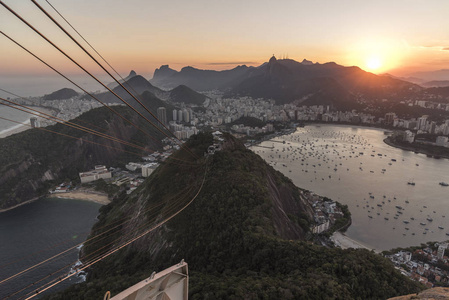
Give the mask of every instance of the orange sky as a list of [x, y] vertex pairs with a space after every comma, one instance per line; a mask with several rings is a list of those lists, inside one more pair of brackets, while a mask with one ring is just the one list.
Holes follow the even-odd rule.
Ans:
[[[117, 1], [113, 0], [81, 0], [77, 1], [49, 0], [110, 62], [115, 68], [125, 75], [132, 69], [149, 78], [157, 67], [165, 63], [178, 70], [187, 65], [209, 69], [229, 69], [239, 64], [258, 65], [268, 60], [271, 55], [284, 56], [300, 61], [305, 58], [320, 63], [331, 61], [347, 66], [357, 65], [363, 69], [376, 73], [390, 72], [396, 75], [404, 75], [408, 72], [449, 68], [449, 0], [399, 0], [357, 1], [353, 0], [281, 1], [249, 0], [245, 1], [183, 0], [152, 1], [142, 0]], [[8, 12], [0, 6], [0, 29], [20, 42], [56, 67], [70, 74], [81, 72]], [[29, 1], [5, 0], [4, 2], [19, 13], [77, 59], [94, 73], [100, 73], [99, 69], [79, 50]], [[2, 50], [0, 76], [51, 73], [48, 69], [4, 38], [0, 36], [0, 46]], [[44, 0], [37, 1], [52, 14], [57, 16]]]

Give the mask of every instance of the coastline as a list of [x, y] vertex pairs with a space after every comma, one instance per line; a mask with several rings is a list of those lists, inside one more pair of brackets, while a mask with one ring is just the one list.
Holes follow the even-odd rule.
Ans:
[[51, 194], [49, 197], [51, 197], [63, 199], [71, 199], [87, 201], [94, 202], [102, 205], [106, 205], [110, 203], [111, 202], [106, 194], [94, 191], [88, 190], [74, 190], [76, 191], [72, 191], [64, 193]]
[[[30, 113], [27, 120], [26, 120], [22, 122], [21, 123], [0, 131], [0, 138], [4, 138], [27, 130], [32, 128], [30, 124], [30, 119], [32, 116], [36, 116], [39, 122], [41, 122], [44, 120], [48, 120], [42, 117], [40, 113], [39, 116], [37, 116]], [[54, 115], [54, 110], [50, 109], [46, 107], [30, 106], [26, 106], [32, 108], [48, 115]]]
[[385, 143], [390, 146], [393, 147], [407, 151], [410, 151], [427, 155], [432, 156], [437, 156], [441, 158], [449, 159], [449, 155], [441, 154], [436, 154], [429, 151], [412, 146], [408, 147], [406, 146], [398, 145], [390, 140], [389, 137], [388, 137], [383, 140], [384, 142]]
[[40, 199], [41, 198], [51, 198], [68, 199], [77, 200], [88, 201], [103, 205], [107, 205], [112, 201], [108, 198], [107, 194], [99, 192], [88, 190], [76, 190], [71, 192], [52, 194], [48, 194], [45, 196], [37, 197], [30, 199], [11, 207], [3, 209], [0, 209], [0, 213], [6, 212], [27, 204], [31, 203]]
[[356, 249], [366, 249], [372, 251], [376, 251], [374, 252], [379, 253], [381, 252], [373, 248], [371, 248], [365, 245], [360, 242], [348, 237], [344, 233], [337, 231], [333, 233], [333, 235], [329, 238], [333, 241], [336, 246], [342, 249], [347, 249], [351, 248]]
[[34, 198], [33, 198], [29, 200], [27, 200], [16, 205], [15, 206], [3, 209], [0, 209], [0, 213], [6, 212], [12, 210], [21, 206], [24, 205], [31, 203], [35, 201], [36, 201], [42, 197], [36, 197]]

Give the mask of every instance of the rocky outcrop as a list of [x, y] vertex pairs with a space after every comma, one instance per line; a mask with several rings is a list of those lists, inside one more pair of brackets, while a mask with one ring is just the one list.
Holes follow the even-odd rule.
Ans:
[[449, 288], [445, 287], [435, 287], [437, 288], [433, 288], [414, 294], [410, 294], [408, 295], [389, 298], [389, 300], [414, 300], [418, 299], [433, 300], [445, 300], [449, 299]]

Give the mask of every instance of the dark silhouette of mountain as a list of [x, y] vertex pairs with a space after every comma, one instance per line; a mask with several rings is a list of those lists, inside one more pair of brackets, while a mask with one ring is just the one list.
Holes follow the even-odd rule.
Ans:
[[[124, 80], [119, 80], [119, 82], [123, 84], [123, 82], [125, 82], [138, 75], [137, 74], [134, 70], [131, 70], [128, 76], [123, 79]], [[107, 85], [108, 88], [112, 89], [118, 86], [118, 85], [115, 81], [113, 82], [112, 82], [108, 84]]]
[[79, 95], [75, 90], [68, 88], [65, 88], [58, 90], [50, 94], [45, 95], [43, 96], [43, 100], [58, 100], [69, 99], [71, 98]]
[[250, 96], [256, 98], [272, 98], [279, 104], [290, 103], [319, 104], [332, 105], [340, 109], [358, 108], [354, 99], [361, 94], [365, 99], [400, 98], [405, 94], [410, 93], [411, 89], [420, 90], [421, 88], [413, 84], [385, 76], [379, 76], [364, 71], [357, 67], [344, 67], [333, 62], [322, 64], [305, 65], [290, 59], [278, 60], [273, 56], [268, 63], [261, 66], [247, 78], [229, 92], [227, 96]]
[[410, 76], [419, 78], [424, 80], [422, 81], [432, 81], [445, 80], [449, 80], [449, 69], [443, 69], [439, 70], [422, 72], [417, 72], [410, 74], [408, 75]]
[[179, 85], [185, 85], [197, 91], [204, 91], [218, 89], [225, 89], [234, 85], [245, 77], [248, 70], [253, 68], [243, 65], [230, 70], [221, 71], [207, 70], [202, 70], [191, 67], [185, 67], [178, 72], [167, 67], [163, 66], [155, 71], [154, 76], [150, 81], [152, 83], [163, 88], [173, 88]]
[[332, 62], [321, 64], [312, 62], [305, 59], [301, 62], [290, 59], [277, 59], [273, 56], [269, 61], [257, 67], [250, 67], [242, 66], [226, 71], [219, 71], [201, 70], [190, 67], [184, 67], [179, 73], [173, 70], [167, 71], [168, 67], [160, 69], [166, 70], [159, 75], [160, 71], [156, 72], [152, 82], [157, 82], [165, 87], [173, 85], [184, 84], [196, 90], [209, 90], [218, 89], [226, 92], [225, 97], [242, 96], [248, 96], [256, 98], [274, 99], [278, 105], [292, 102], [313, 105], [330, 105], [340, 109], [348, 109], [357, 108], [356, 99], [377, 100], [387, 98], [393, 101], [403, 100], [413, 94], [421, 92], [422, 88], [409, 82], [388, 76], [380, 76], [364, 71], [357, 67], [345, 67]]
[[[201, 105], [207, 97], [199, 93], [184, 85], [177, 86], [177, 87], [170, 91], [164, 91], [154, 86], [142, 76], [138, 75], [132, 78], [123, 84], [123, 86], [136, 96], [138, 96], [145, 92], [149, 92], [160, 101], [165, 100], [162, 102], [170, 101], [180, 103], [178, 102]], [[135, 108], [142, 107], [121, 87], [119, 86], [111, 90]], [[110, 92], [105, 92], [97, 95], [97, 97], [104, 102], [109, 103], [122, 103], [120, 99], [119, 99]], [[140, 101], [139, 97], [137, 97]]]
[[[143, 77], [139, 75], [137, 75], [126, 81], [123, 85], [126, 89], [134, 95], [137, 96], [141, 94], [146, 91], [148, 91], [157, 96], [161, 98], [165, 98], [166, 93], [160, 89], [154, 86]], [[114, 95], [110, 92], [105, 92], [96, 95], [101, 101], [108, 103], [121, 103], [121, 100]], [[126, 90], [120, 86], [118, 86], [111, 90], [118, 95], [126, 101], [130, 100], [131, 102], [135, 102]]]
[[426, 82], [420, 84], [421, 86], [429, 88], [432, 87], [448, 87], [449, 85], [449, 80], [438, 80], [434, 81], [430, 81]]
[[199, 93], [195, 91], [184, 85], [180, 85], [175, 88], [169, 92], [169, 97], [170, 101], [175, 102], [182, 102], [187, 104], [191, 104], [202, 105], [206, 99], [206, 96]]
[[171, 76], [179, 72], [170, 68], [169, 69], [169, 65], [163, 65], [159, 68], [156, 68], [153, 75], [153, 79], [149, 80], [152, 82], [156, 85], [164, 86], [164, 82]]
[[[446, 87], [438, 87], [428, 88], [426, 91], [430, 94], [438, 95], [444, 97], [449, 97], [449, 86], [444, 86]], [[447, 100], [446, 101], [447, 103]]]

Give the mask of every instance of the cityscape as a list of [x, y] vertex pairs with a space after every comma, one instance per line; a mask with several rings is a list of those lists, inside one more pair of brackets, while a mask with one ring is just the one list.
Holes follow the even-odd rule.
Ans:
[[449, 77], [448, 2], [414, 0], [363, 2], [353, 0], [317, 2], [297, 1], [266, 2], [165, 1], [155, 3], [142, 0], [118, 1], [0, 0], [1, 39], [0, 100], [0, 299], [9, 299], [309, 299], [449, 299], [449, 197]]

